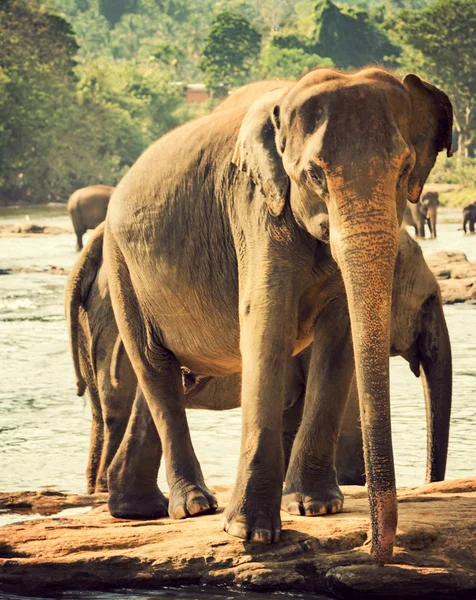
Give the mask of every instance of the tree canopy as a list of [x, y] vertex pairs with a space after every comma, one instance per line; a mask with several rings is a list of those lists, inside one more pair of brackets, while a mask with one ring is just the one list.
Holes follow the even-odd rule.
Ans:
[[394, 29], [396, 38], [401, 42], [402, 50], [401, 65], [407, 69], [416, 71], [446, 91], [452, 100], [457, 131], [460, 156], [468, 157], [470, 147], [474, 140], [475, 129], [476, 89], [476, 2], [472, 0], [439, 0], [420, 11], [402, 11], [389, 21], [388, 27]]
[[471, 157], [476, 147], [474, 105], [476, 95], [474, 33], [476, 29], [475, 0], [28, 0], [0, 0], [0, 202], [63, 200], [77, 187], [94, 183], [116, 183], [147, 145], [171, 128], [212, 108], [214, 100], [200, 106], [187, 103], [183, 90], [186, 83], [205, 83], [217, 97], [246, 82], [262, 78], [297, 78], [315, 66], [354, 69], [368, 64], [382, 65], [401, 74], [412, 71], [445, 90], [453, 101], [458, 146], [462, 155]]
[[203, 49], [202, 59], [199, 65], [204, 74], [205, 81], [211, 89], [224, 94], [232, 87], [244, 84], [249, 77], [254, 62], [260, 51], [261, 36], [247, 19], [233, 12], [226, 11], [218, 14], [213, 21]]

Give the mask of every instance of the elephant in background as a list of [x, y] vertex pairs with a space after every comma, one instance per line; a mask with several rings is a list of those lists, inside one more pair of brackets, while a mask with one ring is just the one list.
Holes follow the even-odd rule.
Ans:
[[463, 208], [463, 227], [464, 233], [467, 233], [467, 226], [469, 222], [469, 229], [470, 233], [475, 233], [476, 213], [476, 201]]
[[87, 230], [96, 228], [99, 224], [105, 220], [108, 206], [110, 198], [114, 190], [114, 187], [99, 184], [78, 189], [69, 198], [67, 204], [67, 209], [73, 224], [77, 240], [77, 251], [83, 249], [82, 237]]
[[[112, 310], [102, 252], [104, 225], [95, 230], [69, 276], [65, 299], [73, 358], [78, 378], [78, 393], [82, 394], [87, 386], [91, 402], [93, 419], [87, 477], [88, 493], [107, 491], [107, 470], [123, 438], [131, 412], [136, 391], [137, 380], [119, 338]], [[437, 282], [425, 262], [418, 244], [402, 229], [397, 259], [392, 304], [391, 354], [405, 356], [417, 377], [422, 373], [429, 426], [426, 482], [443, 480], [445, 472], [451, 402], [451, 350]], [[359, 406], [354, 377], [338, 444], [336, 459], [337, 478], [340, 484], [365, 485], [365, 471], [361, 430], [359, 424]], [[235, 408], [241, 405], [241, 378], [239, 374], [218, 378], [200, 378], [187, 371], [182, 371], [185, 407], [218, 410]], [[286, 470], [290, 459], [293, 442], [301, 420], [311, 353], [309, 347], [293, 359], [293, 368], [287, 380], [283, 418], [283, 442]], [[128, 436], [137, 448], [141, 439], [148, 451], [147, 460], [155, 460], [152, 470], [156, 477], [160, 460], [159, 440], [147, 406], [143, 405], [143, 415], [135, 414]], [[129, 463], [130, 472], [141, 473], [141, 462], [146, 461], [141, 449]], [[166, 516], [167, 508], [165, 498], [160, 512], [156, 502], [154, 517]], [[146, 505], [143, 510], [150, 516]], [[137, 513], [129, 516], [145, 516]]]
[[404, 215], [404, 222], [406, 225], [413, 226], [415, 230], [415, 236], [418, 238], [425, 238], [425, 225], [429, 225], [428, 226], [432, 240], [437, 237], [436, 229], [437, 217], [437, 209], [439, 204], [438, 193], [433, 191], [427, 191], [422, 194], [421, 199], [415, 204], [408, 202]]
[[[399, 244], [399, 229], [408, 197], [416, 203], [439, 151], [451, 152], [452, 106], [446, 94], [411, 74], [401, 81], [380, 69], [366, 69], [352, 74], [323, 69], [310, 72], [290, 87], [279, 87], [257, 98], [254, 103], [212, 113], [173, 130], [146, 150], [123, 178], [113, 194], [106, 219], [104, 253], [112, 304], [119, 332], [162, 442], [170, 493], [168, 514], [197, 513], [213, 508], [191, 441], [183, 403], [181, 365], [201, 376], [242, 375], [243, 438], [237, 480], [221, 524], [230, 535], [269, 544], [280, 538], [280, 513], [284, 460], [281, 438], [286, 380], [293, 357], [323, 335], [329, 343], [324, 354], [313, 343], [303, 418], [295, 440], [286, 476], [285, 495], [289, 504], [302, 507], [303, 498], [311, 498], [313, 514], [342, 509], [342, 495], [337, 484], [333, 459], [339, 426], [352, 373], [339, 369], [353, 350], [361, 410], [372, 527], [372, 554], [379, 564], [387, 563], [392, 554], [397, 522], [397, 507], [390, 427], [389, 390], [390, 313], [395, 262]], [[319, 386], [318, 375], [332, 368], [337, 369], [333, 386]], [[157, 489], [134, 489], [128, 481], [131, 501], [148, 493], [152, 502]], [[301, 456], [315, 456], [318, 467], [313, 469]], [[350, 328], [339, 318], [348, 306]], [[341, 269], [336, 274], [333, 258]]]

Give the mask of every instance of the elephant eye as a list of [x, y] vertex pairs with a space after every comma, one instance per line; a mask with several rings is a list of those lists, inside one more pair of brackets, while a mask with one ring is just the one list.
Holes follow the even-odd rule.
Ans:
[[403, 169], [400, 174], [398, 180], [397, 185], [397, 189], [399, 189], [402, 183], [410, 172], [410, 165], [407, 164]]
[[324, 170], [313, 162], [312, 161], [309, 165], [308, 170], [309, 175], [314, 181], [320, 185], [324, 184], [326, 179]]

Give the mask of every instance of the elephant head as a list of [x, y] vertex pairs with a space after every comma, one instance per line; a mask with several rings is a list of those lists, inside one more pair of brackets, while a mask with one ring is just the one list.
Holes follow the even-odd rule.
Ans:
[[393, 295], [391, 353], [395, 355], [401, 355], [409, 362], [411, 370], [417, 377], [421, 376], [425, 395], [427, 418], [427, 459], [426, 482], [443, 481], [445, 474], [448, 444], [452, 393], [452, 365], [451, 346], [443, 310], [441, 295], [438, 283], [422, 256], [421, 247], [403, 230], [401, 236], [400, 248], [396, 263]]
[[439, 152], [445, 149], [451, 154], [452, 107], [447, 95], [413, 75], [407, 75], [402, 82], [383, 70], [369, 69], [350, 74], [324, 69], [310, 72], [293, 85], [264, 95], [250, 107], [241, 127], [233, 159], [235, 165], [247, 172], [261, 191], [272, 215], [282, 219], [283, 211], [290, 211], [301, 228], [316, 239], [329, 239], [331, 253], [341, 270], [349, 305], [362, 424], [372, 523], [372, 553], [379, 563], [385, 563], [392, 554], [397, 518], [396, 492], [390, 429], [389, 378], [390, 318], [393, 276], [399, 241], [399, 227], [408, 198], [415, 203]]

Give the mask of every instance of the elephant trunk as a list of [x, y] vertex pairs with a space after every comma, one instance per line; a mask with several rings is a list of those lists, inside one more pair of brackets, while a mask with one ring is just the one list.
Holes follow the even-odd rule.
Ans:
[[447, 457], [452, 395], [452, 362], [450, 341], [440, 298], [429, 302], [429, 309], [424, 318], [422, 330], [418, 338], [418, 347], [420, 358], [420, 372], [425, 395], [427, 419], [427, 459], [426, 482], [444, 481]]
[[392, 287], [399, 235], [394, 188], [386, 191], [385, 182], [368, 191], [368, 180], [362, 179], [357, 183], [352, 181], [352, 191], [342, 182], [334, 187], [335, 183], [329, 180], [329, 189], [331, 200], [329, 211], [331, 251], [341, 269], [349, 306], [360, 408], [366, 470], [372, 527], [372, 554], [379, 564], [386, 564], [392, 555], [397, 523], [397, 505], [391, 431], [389, 384], [389, 360]]

